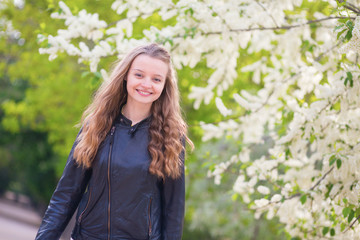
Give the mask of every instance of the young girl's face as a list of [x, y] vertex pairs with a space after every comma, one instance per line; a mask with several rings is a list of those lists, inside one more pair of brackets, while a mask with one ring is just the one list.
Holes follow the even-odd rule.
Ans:
[[144, 54], [140, 54], [142, 55], [137, 56], [132, 63], [126, 78], [127, 82], [127, 89], [128, 95], [127, 100], [127, 104], [144, 104], [150, 107], [153, 102], [159, 98], [164, 88], [165, 83], [168, 70], [168, 65], [164, 62], [156, 58], [154, 58]]

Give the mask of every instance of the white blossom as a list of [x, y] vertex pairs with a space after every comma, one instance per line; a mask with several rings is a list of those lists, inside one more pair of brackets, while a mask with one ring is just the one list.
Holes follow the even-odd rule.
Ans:
[[258, 192], [260, 192], [262, 194], [266, 195], [270, 193], [270, 189], [268, 187], [264, 186], [261, 186], [261, 185], [257, 187]]
[[256, 207], [261, 208], [267, 205], [268, 203], [269, 205], [269, 200], [262, 198], [264, 199], [259, 199], [254, 201], [254, 202], [256, 206]]
[[232, 111], [226, 108], [221, 99], [221, 98], [218, 97], [215, 99], [216, 105], [221, 114], [224, 116], [230, 115], [232, 112]]
[[282, 198], [283, 197], [279, 194], [274, 194], [271, 199], [271, 202], [277, 202], [281, 200]]

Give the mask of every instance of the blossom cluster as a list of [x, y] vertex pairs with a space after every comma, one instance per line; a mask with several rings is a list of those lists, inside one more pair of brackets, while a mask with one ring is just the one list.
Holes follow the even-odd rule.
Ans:
[[[360, 18], [356, 18], [351, 40], [345, 45], [337, 38], [335, 29], [340, 18], [354, 19], [356, 15], [335, 1], [269, 0], [217, 1], [180, 0], [175, 3], [170, 0], [153, 1], [147, 0], [134, 1], [116, 0], [111, 7], [115, 13], [125, 17], [111, 25], [100, 19], [98, 15], [82, 10], [75, 16], [64, 3], [60, 2], [61, 12], [52, 14], [53, 18], [65, 20], [66, 29], [59, 30], [56, 36], [42, 34], [41, 41], [47, 41], [49, 47], [41, 48], [39, 52], [49, 54], [51, 60], [62, 52], [78, 57], [79, 62], [88, 62], [91, 71], [97, 71], [99, 61], [105, 56], [118, 55], [120, 59], [128, 49], [146, 42], [160, 42], [172, 52], [174, 66], [179, 70], [184, 66], [194, 67], [202, 60], [212, 72], [205, 87], [195, 86], [188, 97], [194, 100], [194, 109], [214, 101], [219, 112], [228, 119], [219, 123], [202, 123], [204, 141], [225, 136], [242, 141], [243, 147], [230, 158], [214, 167], [208, 176], [214, 176], [216, 184], [221, 184], [221, 179], [228, 168], [237, 168], [238, 176], [233, 186], [233, 191], [254, 210], [256, 218], [265, 215], [269, 219], [277, 216], [291, 235], [315, 239], [333, 237], [339, 239], [360, 239], [360, 228], [357, 222], [360, 191], [360, 146], [359, 142], [360, 130], [360, 91], [358, 59], [360, 31]], [[132, 38], [133, 23], [139, 18], [146, 18], [158, 13], [164, 21], [173, 18], [177, 22], [159, 29], [153, 26], [144, 30], [142, 39]], [[252, 83], [258, 90], [247, 90], [233, 84], [245, 73], [250, 73]], [[302, 5], [322, 2], [326, 9], [337, 9], [337, 15], [327, 15], [336, 11], [318, 11], [310, 14]], [[255, 146], [266, 143], [270, 146], [265, 153], [255, 158], [251, 157]], [[223, 94], [231, 87], [239, 90], [232, 97], [232, 102], [224, 102]], [[245, 66], [241, 62], [248, 55], [253, 61]], [[231, 118], [239, 109], [242, 116]], [[92, 47], [86, 44], [85, 40], [93, 42]], [[353, 0], [352, 6], [359, 3]], [[102, 75], [107, 76], [103, 69]]]
[[[21, 33], [13, 27], [13, 26], [12, 22], [5, 17], [0, 17], [0, 38], [8, 38], [13, 41], [16, 41], [19, 45], [23, 45], [25, 41], [22, 37], [21, 39]], [[9, 3], [9, 1], [7, 0], [1, 0], [0, 3], [0, 11], [1, 11], [7, 8]], [[23, 1], [22, 1], [19, 0], [14, 2], [15, 6], [19, 8], [22, 8], [24, 4]]]

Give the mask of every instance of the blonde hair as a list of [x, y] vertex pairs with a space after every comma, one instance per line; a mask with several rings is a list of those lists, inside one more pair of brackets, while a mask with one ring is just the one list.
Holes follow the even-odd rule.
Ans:
[[116, 64], [111, 73], [109, 81], [104, 81], [95, 94], [92, 102], [84, 112], [81, 120], [82, 130], [78, 137], [74, 153], [74, 157], [79, 165], [87, 168], [91, 167], [94, 158], [100, 144], [105, 138], [111, 127], [115, 119], [120, 114], [120, 107], [126, 103], [127, 99], [126, 81], [124, 81], [127, 75], [132, 63], [137, 56], [144, 54], [162, 61], [168, 64], [169, 68], [164, 88], [159, 98], [153, 102], [151, 109], [152, 116], [149, 131], [150, 140], [148, 148], [151, 158], [149, 172], [165, 180], [165, 177], [176, 178], [180, 176], [181, 172], [182, 163], [179, 157], [181, 152], [185, 150], [182, 141], [184, 139], [193, 147], [192, 141], [187, 137], [187, 127], [182, 117], [179, 102], [179, 91], [177, 85], [177, 80], [176, 73], [171, 63], [171, 59], [169, 53], [163, 48], [155, 43], [138, 47], [129, 52], [121, 61]]

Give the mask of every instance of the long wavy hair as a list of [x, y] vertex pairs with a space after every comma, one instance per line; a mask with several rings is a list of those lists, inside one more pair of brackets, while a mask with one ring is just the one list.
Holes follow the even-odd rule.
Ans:
[[187, 136], [187, 126], [182, 117], [179, 102], [179, 91], [177, 85], [177, 80], [176, 73], [172, 65], [169, 53], [163, 48], [155, 43], [138, 47], [129, 52], [123, 59], [115, 64], [108, 81], [103, 82], [95, 94], [92, 102], [84, 112], [81, 120], [82, 130], [77, 139], [78, 142], [74, 151], [74, 157], [78, 164], [86, 168], [90, 168], [98, 150], [100, 143], [104, 140], [114, 121], [118, 117], [121, 110], [120, 107], [126, 103], [128, 94], [126, 87], [126, 78], [131, 65], [135, 58], [141, 54], [145, 54], [149, 56], [160, 60], [166, 63], [169, 69], [166, 78], [164, 88], [159, 98], [152, 103], [151, 110], [152, 116], [149, 131], [150, 139], [148, 148], [151, 158], [149, 172], [165, 180], [165, 177], [177, 178], [181, 175], [182, 163], [179, 157], [183, 150], [185, 152], [183, 141], [185, 140], [193, 147], [191, 140]]

